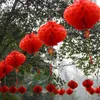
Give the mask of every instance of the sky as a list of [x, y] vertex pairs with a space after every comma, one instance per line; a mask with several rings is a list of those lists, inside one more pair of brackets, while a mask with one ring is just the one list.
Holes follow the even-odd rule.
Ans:
[[97, 3], [100, 7], [100, 0], [97, 0]]

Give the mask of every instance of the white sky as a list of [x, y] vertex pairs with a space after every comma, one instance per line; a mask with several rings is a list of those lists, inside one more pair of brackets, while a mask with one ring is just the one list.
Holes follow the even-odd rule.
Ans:
[[97, 0], [97, 3], [100, 7], [100, 0]]

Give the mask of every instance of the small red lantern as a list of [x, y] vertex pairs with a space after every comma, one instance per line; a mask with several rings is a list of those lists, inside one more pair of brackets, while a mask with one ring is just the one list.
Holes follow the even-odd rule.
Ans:
[[100, 94], [100, 87], [98, 87], [95, 89], [95, 93]]
[[58, 89], [55, 88], [53, 91], [53, 92], [55, 95], [59, 93]]
[[9, 90], [9, 88], [5, 85], [1, 87], [1, 92], [4, 94], [8, 92]]
[[51, 84], [49, 84], [46, 86], [46, 90], [49, 92], [53, 92], [56, 88], [55, 85]]
[[26, 58], [26, 56], [21, 53], [17, 51], [12, 51], [11, 53], [7, 55], [6, 59], [6, 63], [14, 67], [15, 68], [19, 67], [21, 65], [25, 62]]
[[51, 46], [58, 45], [56, 44], [62, 41], [66, 38], [67, 32], [66, 34], [66, 29], [61, 25], [57, 24], [56, 22], [50, 21], [48, 22], [44, 25], [41, 26], [38, 31], [38, 35], [41, 41], [44, 41], [42, 42], [48, 46]]
[[95, 92], [94, 88], [92, 87], [88, 88], [85, 89], [87, 90], [89, 94], [93, 95]]
[[68, 24], [72, 25], [74, 27], [79, 30], [82, 30], [91, 28], [95, 25], [94, 24], [100, 20], [100, 7], [95, 3], [90, 0], [75, 0], [75, 2], [71, 5], [66, 8], [64, 12], [64, 18]]
[[35, 33], [31, 33], [26, 35], [25, 36], [20, 42], [19, 47], [23, 50], [29, 53], [30, 54], [37, 52], [38, 52], [38, 50], [42, 47], [42, 43], [40, 39], [39, 40], [38, 35], [33, 34]]
[[78, 85], [74, 80], [70, 80], [68, 83], [68, 86], [72, 89], [74, 89], [78, 87]]
[[17, 92], [17, 88], [14, 86], [12, 86], [9, 88], [9, 92], [13, 94], [15, 94]]
[[0, 62], [0, 78], [2, 78], [12, 71], [13, 69], [13, 67], [9, 65], [3, 60]]
[[65, 90], [63, 88], [59, 90], [58, 91], [59, 95], [64, 95], [65, 94]]
[[87, 88], [89, 88], [93, 85], [93, 81], [89, 79], [87, 79], [83, 81], [82, 85]]
[[24, 94], [26, 92], [26, 88], [23, 86], [22, 86], [18, 88], [18, 92], [21, 92], [19, 93]]
[[74, 91], [70, 88], [69, 87], [66, 91], [66, 94], [71, 95], [73, 92]]
[[42, 87], [38, 85], [37, 85], [33, 88], [33, 92], [37, 94], [41, 93], [42, 89]]

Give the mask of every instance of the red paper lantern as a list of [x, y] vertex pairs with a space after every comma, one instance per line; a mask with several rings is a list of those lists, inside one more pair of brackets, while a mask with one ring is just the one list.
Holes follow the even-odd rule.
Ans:
[[66, 91], [67, 94], [70, 95], [74, 92], [73, 91], [71, 88], [68, 88]]
[[38, 31], [38, 35], [41, 41], [44, 41], [42, 42], [48, 46], [51, 46], [58, 45], [56, 44], [62, 41], [66, 38], [67, 32], [66, 34], [66, 29], [61, 25], [57, 24], [56, 22], [50, 21], [48, 22], [44, 25], [41, 26]]
[[82, 30], [92, 28], [96, 22], [98, 22], [100, 18], [100, 7], [95, 3], [90, 0], [75, 0], [75, 2], [71, 5], [66, 8], [64, 12], [64, 18], [68, 24], [72, 25], [74, 27], [79, 30]]
[[87, 79], [83, 81], [82, 85], [87, 88], [89, 88], [93, 85], [93, 81], [89, 79]]
[[49, 92], [53, 92], [56, 88], [55, 85], [51, 84], [49, 84], [46, 86], [46, 90]]
[[18, 92], [22, 94], [24, 94], [26, 92], [26, 88], [23, 86], [22, 86], [18, 88]]
[[100, 87], [98, 87], [95, 89], [95, 93], [100, 94]]
[[59, 90], [58, 91], [59, 95], [64, 95], [65, 94], [65, 90], [63, 88]]
[[15, 86], [11, 86], [9, 89], [9, 92], [13, 94], [17, 92], [17, 88]]
[[38, 94], [41, 93], [42, 89], [42, 87], [38, 85], [33, 88], [33, 92]]
[[89, 94], [93, 95], [95, 92], [94, 88], [92, 87], [88, 88], [86, 88], [86, 92], [87, 90]]
[[68, 86], [72, 89], [74, 89], [78, 87], [78, 85], [74, 80], [70, 80], [68, 83]]
[[38, 52], [38, 50], [42, 47], [42, 43], [40, 39], [39, 40], [38, 36], [33, 33], [32, 33], [25, 35], [25, 36], [20, 42], [19, 47], [23, 50], [29, 53], [30, 54], [37, 52]]
[[4, 94], [8, 92], [9, 90], [9, 88], [5, 85], [1, 87], [1, 92]]
[[19, 67], [21, 65], [25, 62], [26, 58], [26, 56], [21, 53], [17, 51], [12, 51], [11, 53], [7, 55], [6, 59], [6, 63], [14, 67], [15, 68]]
[[9, 65], [3, 60], [0, 62], [0, 78], [2, 78], [12, 71], [13, 69], [13, 67]]

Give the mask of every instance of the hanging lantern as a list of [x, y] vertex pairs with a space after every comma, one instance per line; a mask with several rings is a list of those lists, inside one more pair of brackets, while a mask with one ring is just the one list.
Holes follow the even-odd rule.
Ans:
[[93, 85], [93, 81], [89, 79], [87, 79], [83, 81], [82, 85], [87, 88], [89, 88]]
[[59, 90], [58, 91], [59, 95], [64, 95], [65, 94], [65, 90], [63, 88]]
[[18, 92], [22, 94], [26, 93], [26, 88], [23, 86], [22, 86], [18, 88]]
[[53, 92], [56, 88], [56, 86], [52, 84], [49, 84], [46, 86], [46, 90], [49, 92]]
[[74, 91], [70, 88], [69, 87], [66, 91], [66, 94], [71, 95], [73, 92]]
[[93, 28], [93, 27], [96, 23], [97, 22], [100, 20], [100, 7], [95, 3], [90, 0], [75, 0], [75, 2], [66, 8], [64, 12], [64, 18], [67, 23], [79, 30], [81, 30]]
[[38, 85], [37, 85], [33, 88], [33, 92], [37, 94], [41, 93], [42, 89], [42, 87]]
[[8, 92], [9, 90], [9, 88], [5, 85], [1, 87], [1, 92], [4, 94]]
[[12, 86], [9, 88], [9, 92], [13, 94], [15, 94], [17, 92], [17, 88], [14, 86]]
[[63, 26], [56, 23], [57, 22], [50, 21], [48, 22], [44, 25], [41, 26], [38, 31], [38, 35], [40, 39], [44, 44], [48, 46], [52, 46], [57, 45], [57, 44], [65, 39], [67, 34], [66, 31], [66, 30]]
[[53, 91], [53, 92], [55, 95], [59, 93], [58, 89], [55, 88]]
[[13, 69], [13, 67], [9, 65], [3, 60], [0, 62], [0, 78], [2, 78], [12, 71]]
[[30, 54], [34, 53], [39, 51], [39, 50], [42, 46], [42, 42], [41, 41], [38, 37], [38, 35], [33, 34], [35, 33], [31, 33], [26, 35], [25, 36], [20, 42], [19, 47], [23, 50]]
[[70, 80], [68, 83], [68, 86], [72, 89], [74, 89], [78, 87], [78, 85], [74, 80]]
[[20, 66], [25, 62], [26, 58], [26, 56], [21, 53], [17, 51], [12, 51], [11, 53], [7, 55], [6, 59], [6, 63], [14, 67], [14, 68], [18, 68]]
[[95, 89], [95, 93], [100, 94], [100, 87], [98, 87]]
[[95, 92], [94, 88], [92, 87], [88, 88], [86, 88], [86, 92], [87, 90], [89, 94], [93, 95]]

